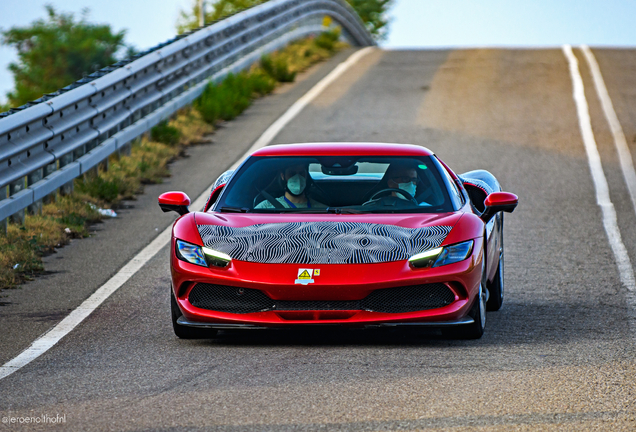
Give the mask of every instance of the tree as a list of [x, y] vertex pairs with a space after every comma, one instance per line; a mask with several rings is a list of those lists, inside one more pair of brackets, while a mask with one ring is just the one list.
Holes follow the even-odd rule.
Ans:
[[389, 20], [386, 14], [389, 8], [392, 4], [394, 0], [347, 0], [347, 1], [359, 15], [369, 31], [376, 39], [381, 40], [385, 39], [388, 33], [388, 28]]
[[7, 94], [11, 106], [19, 106], [36, 99], [47, 93], [53, 92], [99, 69], [117, 61], [115, 55], [120, 48], [124, 47], [125, 30], [114, 34], [109, 25], [90, 24], [87, 20], [89, 11], [84, 9], [80, 20], [76, 21], [73, 14], [57, 13], [53, 6], [47, 4], [46, 9], [48, 16], [46, 20], [40, 19], [25, 27], [14, 27], [2, 33], [2, 42], [17, 49], [19, 62], [9, 64], [9, 70], [14, 74], [15, 90]]
[[[204, 5], [205, 17], [205, 22], [209, 23], [265, 2], [269, 0], [217, 0], [212, 3], [212, 11], [207, 11]], [[191, 12], [181, 11], [177, 24], [177, 30], [179, 34], [199, 28], [199, 8], [197, 0], [193, 0], [193, 4]]]
[[[394, 0], [346, 0], [359, 15], [365, 24], [370, 33], [377, 39], [381, 40], [387, 37], [389, 20], [386, 13]], [[212, 11], [205, 11], [205, 21], [210, 22], [221, 19], [227, 16], [256, 5], [266, 2], [267, 0], [217, 0], [212, 3]], [[197, 0], [193, 0], [193, 5], [190, 12], [181, 11], [179, 19], [177, 23], [177, 29], [179, 34], [198, 28], [198, 23], [199, 9]]]

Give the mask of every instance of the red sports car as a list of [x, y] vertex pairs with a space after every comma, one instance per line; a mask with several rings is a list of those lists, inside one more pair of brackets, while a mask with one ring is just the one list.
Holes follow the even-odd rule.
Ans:
[[513, 212], [519, 200], [514, 194], [503, 192], [494, 175], [480, 169], [457, 176], [427, 148], [413, 145], [368, 143], [318, 143], [267, 146], [253, 153], [238, 169], [220, 175], [202, 212], [188, 211], [190, 199], [182, 192], [168, 192], [159, 197], [160, 208], [181, 214], [173, 225], [170, 262], [172, 279], [171, 304], [174, 331], [179, 338], [212, 337], [217, 329], [296, 327], [311, 325], [336, 325], [354, 327], [400, 326], [435, 326], [468, 338], [479, 338], [483, 334], [487, 310], [499, 310], [504, 298], [503, 212]]

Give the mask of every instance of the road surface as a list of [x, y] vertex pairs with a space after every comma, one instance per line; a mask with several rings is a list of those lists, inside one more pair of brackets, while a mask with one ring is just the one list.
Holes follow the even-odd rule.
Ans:
[[[215, 340], [179, 341], [172, 332], [168, 302], [168, 247], [158, 253], [82, 323], [42, 356], [0, 381], [1, 430], [191, 430], [328, 431], [563, 429], [635, 430], [636, 424], [635, 302], [621, 281], [615, 257], [608, 241], [580, 129], [567, 59], [561, 49], [541, 50], [476, 49], [451, 51], [375, 51], [364, 57], [323, 92], [276, 136], [274, 143], [326, 141], [368, 141], [413, 143], [431, 148], [458, 173], [479, 168], [493, 172], [505, 189], [520, 196], [519, 208], [505, 219], [506, 265], [506, 298], [502, 310], [488, 313], [486, 333], [479, 341], [448, 341], [433, 333], [394, 331], [279, 331], [223, 332]], [[2, 292], [0, 362], [8, 362], [74, 309], [174, 220], [174, 214], [161, 214], [155, 199], [164, 190], [183, 190], [195, 198], [240, 157], [284, 111], [352, 53], [348, 50], [303, 75], [300, 80], [255, 103], [245, 114], [216, 132], [214, 143], [189, 149], [189, 157], [173, 163], [173, 176], [160, 185], [151, 186], [117, 218], [95, 226], [93, 238], [75, 242], [44, 260], [48, 274], [18, 289]], [[582, 52], [576, 48], [593, 130], [622, 239], [631, 262], [636, 264], [636, 217], [611, 133]], [[633, 159], [636, 154], [636, 50], [594, 50]], [[58, 424], [10, 424], [3, 419], [59, 415]]]

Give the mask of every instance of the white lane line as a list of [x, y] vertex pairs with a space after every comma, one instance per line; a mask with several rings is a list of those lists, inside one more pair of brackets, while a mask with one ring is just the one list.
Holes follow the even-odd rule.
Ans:
[[[353, 65], [376, 48], [372, 47], [367, 47], [352, 54], [347, 60], [340, 64], [310, 90], [298, 100], [256, 140], [252, 147], [248, 150], [247, 154], [250, 154], [259, 149], [271, 143], [284, 127], [332, 83]], [[238, 160], [230, 169], [234, 170], [239, 166], [242, 160]]]
[[[51, 348], [85, 319], [111, 295], [126, 282], [165, 246], [170, 242], [172, 226], [169, 226], [110, 279], [52, 329], [37, 339], [27, 348], [17, 356], [0, 367], [0, 379], [5, 378], [31, 362]], [[270, 126], [247, 152], [231, 168], [235, 169], [241, 161], [256, 150], [269, 144], [282, 129], [286, 125], [310, 102], [317, 96], [330, 84], [365, 55], [369, 53], [373, 48], [369, 47], [355, 52], [349, 58], [339, 65], [285, 112], [275, 123]], [[192, 203], [191, 207], [196, 209], [203, 208], [209, 195], [212, 184]]]
[[627, 187], [636, 213], [636, 173], [630, 151], [622, 128], [614, 108], [595, 56], [587, 45], [582, 45], [581, 49], [585, 57], [592, 74], [593, 81], [606, 118], [611, 130], [619, 157], [620, 164]]
[[562, 49], [568, 63], [573, 86], [573, 95], [576, 105], [580, 128], [596, 193], [597, 204], [601, 207], [603, 216], [603, 224], [612, 250], [614, 254], [622, 284], [630, 291], [636, 291], [636, 285], [633, 269], [626, 248], [623, 243], [617, 223], [617, 219], [615, 209], [610, 199], [609, 188], [602, 166], [591, 123], [588, 104], [585, 97], [583, 81], [579, 69], [578, 61], [570, 45], [564, 45]]

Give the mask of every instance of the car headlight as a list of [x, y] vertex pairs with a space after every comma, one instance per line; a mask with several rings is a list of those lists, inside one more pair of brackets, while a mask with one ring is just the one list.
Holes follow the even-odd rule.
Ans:
[[175, 249], [177, 257], [178, 258], [189, 263], [205, 267], [213, 266], [222, 267], [227, 267], [231, 261], [231, 257], [227, 254], [180, 240], [176, 240], [176, 249]]
[[434, 249], [417, 254], [408, 259], [409, 263], [412, 267], [417, 268], [437, 267], [462, 261], [470, 256], [472, 252], [474, 243], [472, 239], [468, 241]]

